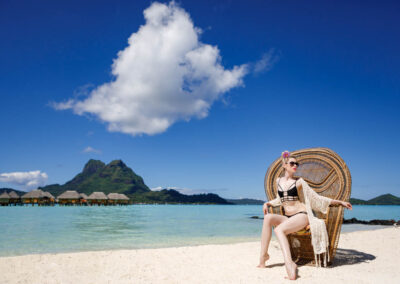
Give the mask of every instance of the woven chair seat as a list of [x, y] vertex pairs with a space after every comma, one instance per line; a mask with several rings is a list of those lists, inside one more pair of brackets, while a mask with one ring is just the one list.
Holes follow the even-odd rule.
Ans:
[[[295, 157], [300, 164], [295, 174], [295, 178], [302, 177], [310, 186], [314, 191], [323, 196], [338, 200], [349, 201], [351, 190], [351, 176], [348, 167], [339, 155], [333, 151], [327, 148], [311, 148], [292, 152], [291, 155]], [[313, 264], [315, 258], [311, 242], [311, 234], [309, 228], [305, 228], [297, 232], [288, 235], [288, 239], [293, 260], [299, 264]], [[325, 222], [329, 239], [329, 249], [330, 261], [327, 265], [331, 264], [335, 256], [340, 234], [341, 227], [343, 220], [343, 207], [339, 206], [330, 206], [326, 215], [319, 212], [315, 212], [315, 216], [324, 220]], [[265, 176], [264, 186], [268, 199], [272, 200], [277, 197], [277, 187], [276, 180], [284, 174], [281, 157], [279, 157], [270, 165]], [[279, 214], [283, 214], [282, 206], [269, 209], [270, 213]]]

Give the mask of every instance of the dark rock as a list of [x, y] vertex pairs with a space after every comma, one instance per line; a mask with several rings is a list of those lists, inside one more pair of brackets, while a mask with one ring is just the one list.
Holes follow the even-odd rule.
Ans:
[[390, 220], [384, 220], [376, 219], [368, 221], [360, 220], [359, 220], [355, 218], [350, 218], [352, 219], [343, 219], [343, 224], [357, 224], [376, 225], [392, 225], [397, 224], [395, 225], [400, 225], [400, 220], [396, 222], [396, 221], [392, 219]]
[[374, 225], [393, 225], [395, 222], [395, 220], [391, 219], [393, 220], [373, 220], [369, 221], [369, 224]]

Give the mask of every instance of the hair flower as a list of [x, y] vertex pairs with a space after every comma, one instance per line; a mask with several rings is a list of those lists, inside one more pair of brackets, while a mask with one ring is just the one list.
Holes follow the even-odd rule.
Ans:
[[289, 158], [290, 154], [290, 152], [286, 150], [287, 151], [282, 152], [282, 157], [285, 158]]

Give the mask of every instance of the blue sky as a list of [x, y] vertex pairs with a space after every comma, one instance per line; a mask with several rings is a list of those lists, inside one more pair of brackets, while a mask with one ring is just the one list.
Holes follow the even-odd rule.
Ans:
[[[19, 189], [31, 189], [37, 184], [65, 183], [78, 173], [90, 158], [99, 159], [107, 163], [114, 159], [121, 159], [146, 181], [149, 188], [176, 187], [191, 192], [213, 192], [228, 198], [250, 197], [264, 199], [263, 179], [268, 166], [284, 151], [315, 147], [328, 147], [340, 154], [350, 168], [353, 180], [352, 197], [368, 199], [388, 192], [400, 197], [400, 183], [397, 177], [396, 161], [400, 159], [398, 148], [400, 137], [399, 131], [400, 55], [399, 4], [394, 1], [306, 1], [181, 1], [163, 5], [148, 1], [3, 1], [0, 5], [0, 81], [2, 136], [0, 143], [0, 173], [3, 177], [0, 187], [10, 186]], [[188, 89], [194, 98], [186, 100], [184, 90], [178, 95], [175, 87], [183, 79], [182, 90]], [[160, 20], [155, 4], [172, 14]], [[177, 30], [165, 25], [175, 20]], [[142, 12], [149, 11], [147, 21]], [[184, 45], [188, 50], [176, 51]], [[134, 41], [127, 43], [133, 33]]]

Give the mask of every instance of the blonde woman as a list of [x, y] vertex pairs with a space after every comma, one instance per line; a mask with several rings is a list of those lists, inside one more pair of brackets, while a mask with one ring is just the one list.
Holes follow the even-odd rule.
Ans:
[[[313, 216], [312, 210], [317, 210], [326, 213], [328, 205], [339, 205], [352, 210], [352, 206], [350, 203], [332, 199], [321, 196], [314, 192], [302, 178], [297, 179], [293, 178], [299, 165], [296, 158], [287, 151], [282, 153], [282, 165], [285, 171], [284, 176], [276, 180], [278, 191], [278, 195], [276, 199], [266, 202], [263, 206], [264, 219], [261, 238], [261, 250], [259, 268], [266, 268], [265, 263], [269, 258], [268, 249], [272, 232], [272, 226], [275, 227], [274, 231], [280, 245], [283, 255], [288, 278], [294, 281], [297, 277], [297, 265], [292, 261], [287, 235], [298, 231], [304, 228], [311, 223], [311, 230], [314, 252], [316, 255], [322, 253], [327, 254], [328, 239], [324, 222], [318, 219]], [[268, 214], [268, 206], [277, 206], [282, 204], [285, 215], [272, 214]], [[299, 196], [299, 192], [303, 192], [305, 203], [300, 201]]]

